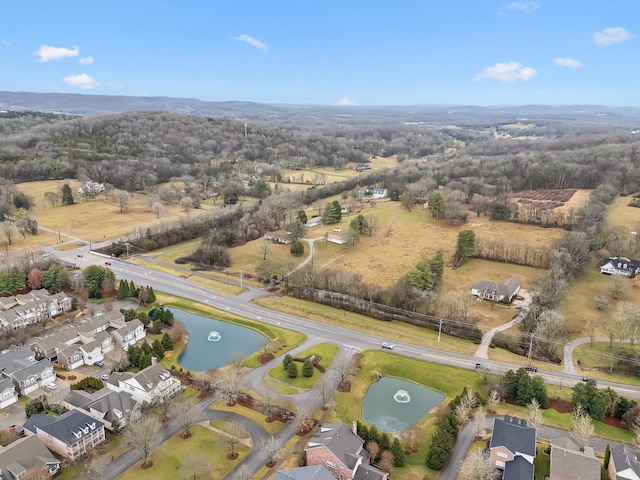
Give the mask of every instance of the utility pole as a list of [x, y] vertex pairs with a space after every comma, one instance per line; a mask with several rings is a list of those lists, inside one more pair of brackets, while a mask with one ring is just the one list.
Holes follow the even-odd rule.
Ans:
[[243, 271], [240, 271], [240, 287], [242, 290], [243, 286]]
[[439, 323], [439, 327], [437, 343], [439, 344], [440, 342], [442, 327], [443, 323], [443, 319], [440, 319]]
[[532, 344], [533, 340], [533, 335], [534, 334], [530, 333], [530, 342], [527, 360], [528, 365], [532, 364], [531, 363]]

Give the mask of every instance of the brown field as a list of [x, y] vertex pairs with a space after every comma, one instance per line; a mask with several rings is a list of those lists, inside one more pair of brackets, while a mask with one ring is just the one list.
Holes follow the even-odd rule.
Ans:
[[548, 201], [565, 203], [571, 199], [577, 191], [576, 189], [551, 189], [547, 190], [527, 190], [514, 193], [514, 196], [523, 199], [527, 199], [537, 201]]
[[634, 207], [628, 205], [632, 198], [629, 196], [616, 198], [609, 208], [608, 213], [608, 222], [613, 227], [624, 227], [636, 232], [640, 231], [640, 208]]
[[[89, 239], [95, 241], [122, 236], [136, 227], [148, 225], [169, 220], [176, 220], [186, 213], [176, 204], [164, 203], [166, 213], [158, 219], [155, 214], [148, 211], [145, 199], [145, 195], [137, 193], [131, 194], [131, 200], [125, 212], [120, 213], [118, 204], [108, 202], [102, 193], [97, 199], [86, 201], [82, 200], [81, 196], [74, 193], [76, 204], [68, 206], [59, 206], [53, 207], [44, 201], [44, 193], [51, 191], [59, 192], [65, 183], [69, 183], [73, 193], [82, 184], [77, 180], [59, 180], [55, 181], [29, 182], [16, 185], [18, 190], [32, 197], [35, 203], [33, 214], [40, 226], [59, 232], [63, 236], [68, 233], [77, 238]], [[45, 241], [40, 241], [38, 245], [55, 244], [57, 240], [57, 234], [47, 234], [42, 230], [42, 234], [30, 238], [47, 237]], [[189, 215], [197, 215], [205, 209], [212, 209], [212, 205], [206, 205], [203, 210], [191, 210]]]

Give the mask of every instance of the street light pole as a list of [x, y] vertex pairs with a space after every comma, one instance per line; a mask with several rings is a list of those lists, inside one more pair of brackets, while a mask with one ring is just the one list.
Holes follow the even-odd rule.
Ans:
[[437, 343], [439, 344], [440, 343], [442, 327], [443, 323], [443, 319], [440, 319], [439, 323], [439, 327]]

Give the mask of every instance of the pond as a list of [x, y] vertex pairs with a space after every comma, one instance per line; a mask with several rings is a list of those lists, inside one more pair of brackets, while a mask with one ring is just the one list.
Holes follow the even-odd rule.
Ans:
[[372, 384], [369, 388], [364, 401], [362, 415], [365, 421], [371, 425], [375, 425], [377, 429], [387, 432], [400, 432], [415, 424], [422, 418], [436, 405], [444, 401], [444, 396], [440, 393], [417, 384], [401, 379], [389, 377], [384, 377]]
[[268, 339], [261, 334], [251, 329], [226, 322], [190, 313], [174, 308], [170, 308], [174, 315], [175, 319], [180, 321], [185, 327], [189, 335], [189, 340], [178, 359], [180, 366], [191, 371], [204, 371], [220, 367], [231, 363], [237, 359], [246, 357], [259, 350]]

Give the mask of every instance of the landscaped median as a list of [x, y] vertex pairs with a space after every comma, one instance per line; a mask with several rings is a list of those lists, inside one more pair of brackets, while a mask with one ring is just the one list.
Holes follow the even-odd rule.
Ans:
[[311, 389], [322, 377], [324, 373], [314, 366], [311, 377], [305, 377], [302, 371], [303, 363], [304, 359], [310, 359], [315, 356], [318, 359], [317, 364], [324, 369], [328, 368], [332, 360], [339, 350], [337, 345], [330, 343], [322, 343], [316, 345], [305, 351], [295, 356], [292, 360], [296, 363], [298, 372], [296, 377], [292, 378], [286, 368], [282, 365], [275, 366], [268, 372], [269, 376], [276, 380], [300, 389]]

